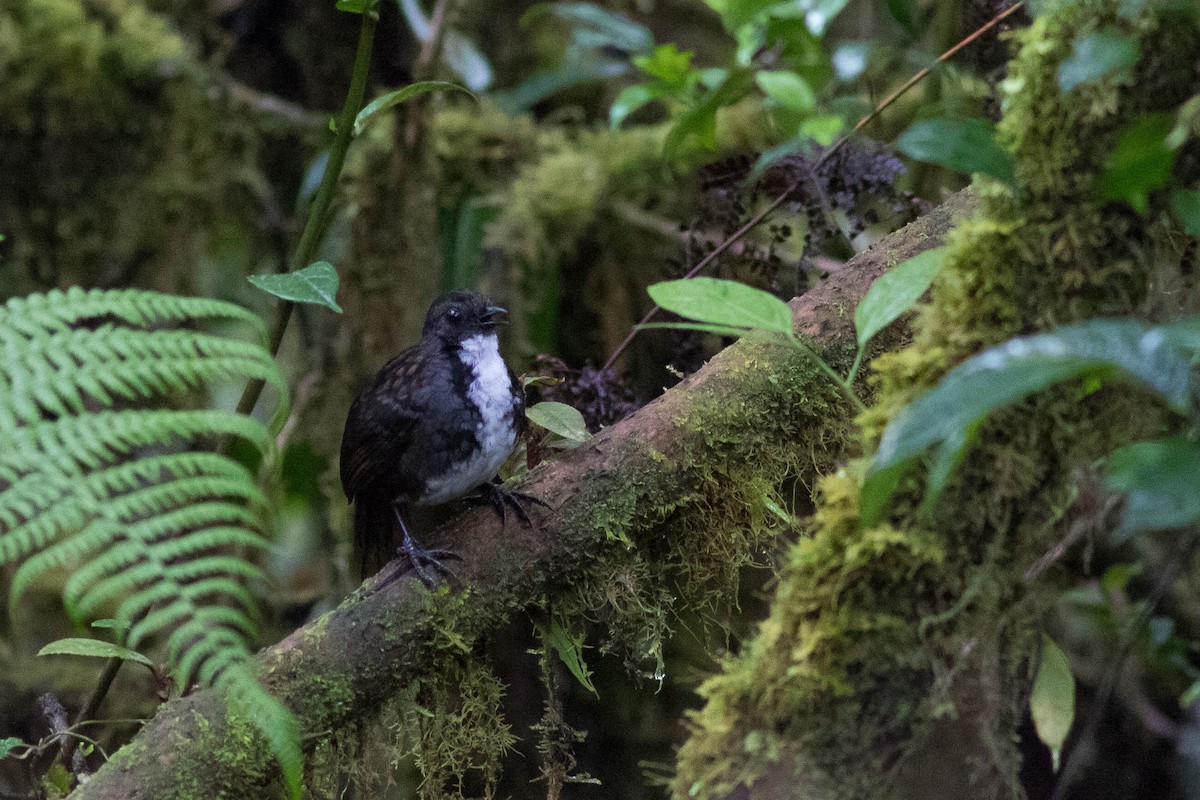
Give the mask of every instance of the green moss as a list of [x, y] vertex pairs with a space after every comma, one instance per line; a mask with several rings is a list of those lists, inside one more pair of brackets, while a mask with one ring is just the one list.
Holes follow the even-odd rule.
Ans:
[[190, 280], [190, 268], [182, 269], [202, 251], [207, 229], [222, 215], [234, 216], [248, 195], [241, 188], [253, 169], [254, 137], [244, 124], [227, 117], [188, 47], [164, 17], [149, 12], [138, 0], [92, 3], [81, 0], [4, 0], [0, 7], [0, 135], [5, 144], [0, 154], [0, 219], [11, 244], [0, 295], [31, 290], [27, 275], [42, 284], [121, 282], [142, 268], [159, 288], [178, 289], [177, 281]]
[[[963, 781], [979, 779], [982, 793], [1009, 791], [1016, 783], [1017, 760], [1011, 736], [1018, 719], [1025, 661], [1034, 648], [1037, 599], [1023, 580], [1023, 571], [1062, 538], [1079, 471], [1116, 445], [1161, 431], [1171, 423], [1152, 398], [1121, 388], [1085, 395], [1067, 386], [992, 416], [927, 517], [918, 512], [923, 486], [918, 475], [906, 479], [885, 525], [862, 531], [856, 516], [864, 461], [823, 480], [811, 538], [798, 542], [781, 577], [771, 615], [749, 646], [702, 689], [707, 705], [694, 717], [695, 733], [679, 754], [678, 797], [726, 797], [741, 787], [802, 775], [800, 794], [826, 797], [879, 796], [897, 767], [920, 752], [937, 721], [961, 702], [956, 685], [978, 687], [970, 721], [972, 751], [962, 759]], [[977, 180], [982, 209], [950, 235], [945, 266], [915, 324], [912, 346], [874, 361], [879, 389], [877, 404], [859, 420], [868, 446], [907, 403], [965, 358], [1006, 338], [1091, 316], [1134, 312], [1146, 296], [1148, 266], [1141, 250], [1153, 223], [1096, 201], [1091, 188], [1122, 128], [1139, 113], [1170, 108], [1186, 97], [1200, 44], [1194, 26], [1165, 26], [1150, 13], [1128, 23], [1118, 20], [1115, 1], [1059, 4], [1021, 34], [1021, 50], [1011, 67], [1000, 139], [1016, 157], [1016, 186]], [[1105, 23], [1120, 25], [1141, 39], [1144, 57], [1129, 88], [1109, 80], [1063, 96], [1057, 86], [1057, 69], [1077, 33]], [[1163, 71], [1183, 80], [1162, 82]]]

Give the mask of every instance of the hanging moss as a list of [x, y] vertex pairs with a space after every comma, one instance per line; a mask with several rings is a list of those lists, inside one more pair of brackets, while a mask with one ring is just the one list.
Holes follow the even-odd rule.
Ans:
[[[795, 545], [768, 618], [746, 649], [702, 688], [707, 705], [694, 717], [694, 733], [680, 753], [674, 791], [678, 798], [726, 798], [741, 785], [766, 798], [784, 780], [792, 797], [884, 797], [920, 783], [918, 763], [940, 771], [942, 779], [984, 797], [1019, 794], [1013, 732], [1019, 717], [1027, 660], [1034, 651], [1037, 595], [1022, 582], [1023, 571], [1062, 537], [1078, 470], [1123, 443], [1169, 429], [1171, 421], [1150, 396], [1123, 387], [1086, 395], [1064, 387], [992, 416], [927, 519], [917, 512], [923, 486], [916, 476], [903, 485], [886, 524], [862, 531], [856, 516], [864, 461], [823, 480], [812, 537]], [[945, 267], [915, 325], [912, 346], [876, 360], [879, 401], [861, 420], [868, 445], [897, 412], [964, 358], [1012, 336], [1096, 315], [1133, 313], [1144, 303], [1151, 265], [1162, 254], [1148, 254], [1156, 219], [1137, 218], [1119, 205], [1098, 203], [1091, 189], [1121, 130], [1141, 113], [1174, 108], [1195, 88], [1200, 37], [1194, 26], [1164, 21], [1148, 11], [1129, 21], [1119, 16], [1116, 2], [1076, 2], [1046, 10], [1020, 38], [1021, 51], [1010, 68], [1000, 139], [1016, 159], [1016, 186], [977, 180], [982, 209], [949, 237]], [[1074, 37], [1111, 24], [1141, 39], [1143, 58], [1129, 87], [1110, 78], [1066, 95], [1058, 91], [1057, 66], [1070, 53]], [[971, 716], [951, 740], [940, 732], [956, 711]]]
[[252, 179], [255, 142], [249, 127], [224, 112], [216, 90], [166, 18], [150, 12], [137, 0], [3, 0], [0, 4], [0, 158], [0, 231], [10, 238], [0, 296], [49, 285], [141, 283], [169, 289], [184, 288], [214, 220], [239, 217], [246, 194], [240, 187]]

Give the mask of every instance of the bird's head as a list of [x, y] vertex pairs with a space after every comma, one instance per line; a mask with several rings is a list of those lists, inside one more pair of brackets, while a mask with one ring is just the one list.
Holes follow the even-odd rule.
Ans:
[[502, 308], [492, 304], [484, 297], [471, 291], [455, 291], [436, 300], [429, 309], [423, 329], [423, 338], [434, 338], [444, 346], [455, 347], [473, 336], [493, 334], [507, 312]]

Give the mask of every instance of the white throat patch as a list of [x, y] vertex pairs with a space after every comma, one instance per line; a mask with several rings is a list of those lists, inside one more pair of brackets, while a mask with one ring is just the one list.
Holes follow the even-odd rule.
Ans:
[[436, 505], [457, 497], [493, 478], [516, 444], [513, 420], [514, 403], [508, 370], [499, 352], [497, 335], [492, 333], [472, 336], [462, 342], [457, 355], [472, 375], [467, 391], [468, 399], [479, 411], [481, 418], [475, 429], [478, 446], [476, 455], [429, 482], [420, 505]]

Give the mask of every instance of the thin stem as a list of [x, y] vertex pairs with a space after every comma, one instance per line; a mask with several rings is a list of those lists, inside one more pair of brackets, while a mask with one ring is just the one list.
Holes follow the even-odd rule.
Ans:
[[860, 346], [856, 354], [854, 361], [846, 378], [847, 385], [852, 385], [856, 376], [857, 372], [861, 365], [865, 352], [865, 348]]
[[[330, 220], [330, 210], [344, 164], [352, 139], [355, 118], [362, 107], [378, 20], [378, 3], [363, 13], [353, 72], [345, 102], [335, 122], [336, 135], [330, 149], [326, 168], [295, 251], [289, 263], [291, 271], [302, 268], [310, 263], [322, 241]], [[271, 330], [269, 346], [272, 356], [277, 355], [288, 326], [295, 304], [290, 301], [281, 301]], [[266, 382], [256, 379], [248, 384], [237, 406], [237, 414], [252, 413]]]
[[[328, 226], [330, 210], [340, 176], [353, 136], [354, 122], [364, 98], [378, 20], [378, 1], [363, 12], [353, 71], [345, 102], [336, 120], [335, 134], [322, 180], [311, 207], [300, 240], [289, 262], [290, 270], [299, 269], [311, 262]], [[113, 658], [108, 661], [87, 704], [76, 720], [76, 725], [89, 721], [98, 710], [122, 665], [123, 659]], [[272, 356], [278, 355], [295, 303], [281, 300], [271, 329], [269, 347]], [[237, 405], [237, 414], [248, 415], [253, 411], [265, 385], [263, 380], [252, 380], [247, 385]]]
[[849, 380], [843, 378], [823, 359], [808, 345], [798, 338], [792, 338], [788, 341], [799, 350], [807, 355], [839, 388], [860, 414], [867, 410], [865, 404], [857, 397]]
[[[767, 206], [726, 239], [686, 274], [683, 279], [692, 278], [780, 207], [800, 186], [808, 178], [807, 173], [794, 181]], [[891, 94], [859, 121], [849, 133], [843, 135], [816, 161], [811, 170], [813, 174], [853, 136], [931, 72], [931, 68], [924, 68]], [[1024, 6], [1023, 0], [1015, 3], [941, 55], [936, 63], [941, 64], [953, 56]], [[634, 326], [625, 338], [610, 355], [601, 371], [608, 372], [637, 335], [638, 326]], [[640, 321], [638, 325], [646, 325], [661, 309], [655, 304]]]

